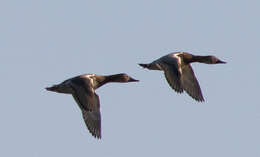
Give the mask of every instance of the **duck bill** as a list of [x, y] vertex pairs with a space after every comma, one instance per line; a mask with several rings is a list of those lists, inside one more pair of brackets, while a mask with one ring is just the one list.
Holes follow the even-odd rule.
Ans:
[[226, 62], [219, 60], [216, 62], [219, 64], [226, 64]]
[[128, 82], [137, 82], [140, 81], [132, 78], [130, 78]]

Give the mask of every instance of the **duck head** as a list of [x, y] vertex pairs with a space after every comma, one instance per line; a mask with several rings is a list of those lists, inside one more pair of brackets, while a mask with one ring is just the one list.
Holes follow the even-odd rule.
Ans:
[[211, 60], [211, 64], [225, 64], [227, 63], [223, 61], [214, 56], [210, 56]]
[[119, 74], [121, 78], [119, 79], [122, 79], [123, 82], [137, 82], [140, 80], [137, 80], [124, 73], [120, 74]]
[[122, 73], [118, 74], [109, 76], [109, 80], [112, 82], [124, 82], [122, 83], [126, 82], [124, 83], [129, 82], [137, 82], [140, 80], [137, 80], [124, 73]]

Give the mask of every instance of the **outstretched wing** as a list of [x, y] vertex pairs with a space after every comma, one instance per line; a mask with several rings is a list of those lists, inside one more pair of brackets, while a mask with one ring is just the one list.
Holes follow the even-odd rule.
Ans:
[[176, 68], [172, 66], [168, 65], [166, 66], [164, 66], [164, 71], [165, 77], [167, 81], [172, 88], [173, 89], [177, 92], [180, 93], [184, 92], [183, 91], [183, 89], [179, 78], [179, 74]]
[[196, 78], [191, 66], [188, 64], [185, 65], [181, 67], [182, 74], [180, 78], [183, 89], [193, 98], [198, 101], [204, 101], [204, 99], [201, 91], [200, 86]]
[[183, 92], [183, 88], [180, 80], [180, 75], [178, 69], [177, 59], [175, 58], [171, 58], [167, 57], [169, 58], [163, 58], [163, 59], [161, 62], [160, 60], [160, 64], [164, 72], [165, 76], [166, 79], [169, 84], [176, 92], [181, 93]]
[[89, 85], [89, 80], [84, 79], [76, 79], [71, 82], [71, 85], [74, 91], [73, 96], [73, 97], [81, 109], [82, 110], [83, 118], [89, 131], [94, 137], [101, 138], [101, 123], [100, 104], [99, 97]]
[[[101, 116], [99, 108], [98, 110], [89, 111], [83, 110], [82, 109], [83, 118], [88, 129], [93, 136], [97, 138], [101, 138]], [[99, 102], [99, 98], [97, 94], [95, 94], [96, 99], [96, 103], [98, 103], [95, 105], [100, 105]]]

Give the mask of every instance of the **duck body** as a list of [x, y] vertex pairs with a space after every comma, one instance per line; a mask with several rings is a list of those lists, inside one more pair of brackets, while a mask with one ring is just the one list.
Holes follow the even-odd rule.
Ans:
[[92, 135], [97, 138], [101, 138], [101, 123], [100, 104], [99, 97], [96, 93], [95, 90], [105, 84], [111, 82], [120, 82], [118, 83], [134, 82], [138, 81], [123, 73], [120, 74], [110, 75], [105, 76], [93, 74], [85, 74], [71, 78], [62, 82], [62, 83], [55, 85], [46, 88], [46, 90], [59, 93], [67, 94], [71, 94], [77, 103], [82, 112], [83, 118], [87, 126], [87, 127]]
[[198, 82], [191, 66], [190, 63], [197, 62], [208, 64], [212, 64], [225, 63], [214, 56], [196, 56], [186, 52], [175, 52], [166, 55], [148, 64], [139, 64], [141, 67], [146, 68], [150, 70], [157, 70], [164, 71], [165, 77], [167, 81], [172, 88], [174, 90], [178, 93], [182, 93], [184, 90], [194, 99], [198, 101], [204, 101], [204, 99]]

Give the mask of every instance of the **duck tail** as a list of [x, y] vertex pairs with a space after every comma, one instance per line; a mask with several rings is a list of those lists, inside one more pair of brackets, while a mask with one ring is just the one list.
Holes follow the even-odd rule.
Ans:
[[149, 66], [149, 64], [139, 64], [140, 66], [144, 68], [148, 68]]
[[44, 88], [48, 91], [50, 91], [57, 92], [58, 90], [58, 85], [53, 85], [52, 87], [48, 87]]

